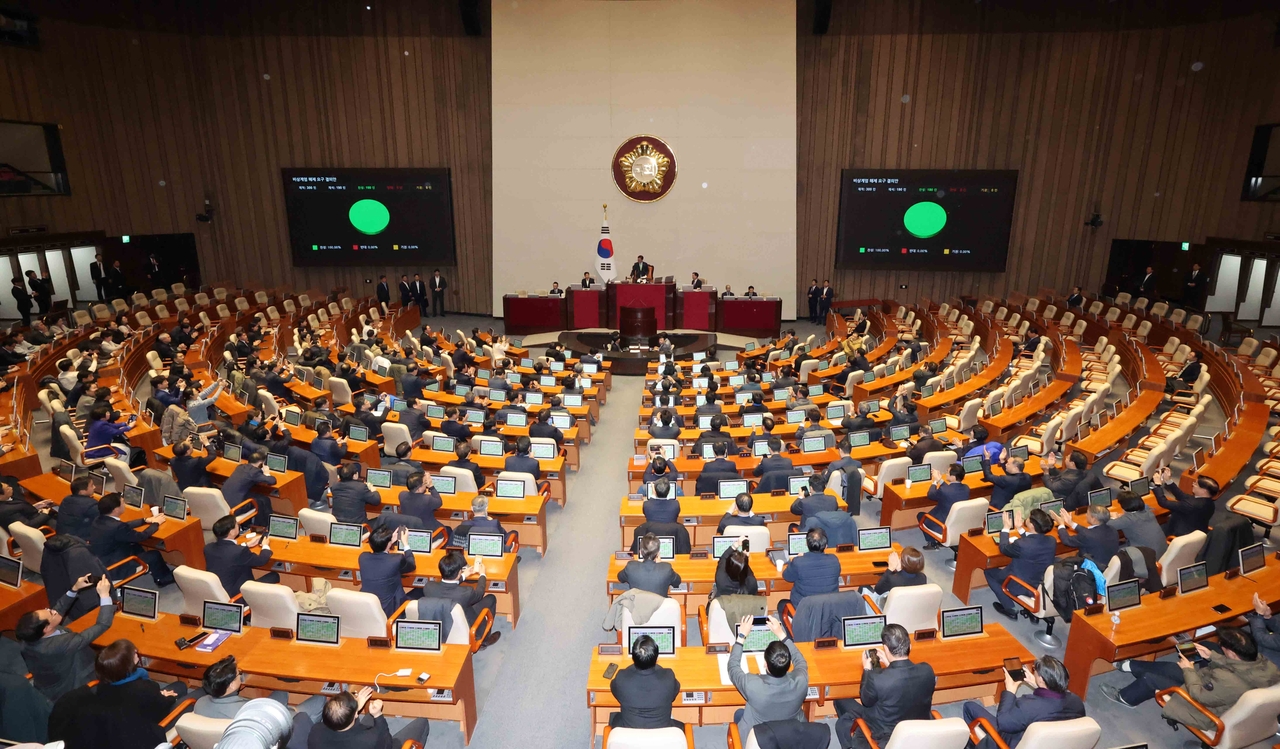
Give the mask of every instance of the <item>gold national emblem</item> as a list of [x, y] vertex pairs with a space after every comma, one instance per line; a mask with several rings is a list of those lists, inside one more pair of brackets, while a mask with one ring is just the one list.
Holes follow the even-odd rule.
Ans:
[[674, 183], [676, 174], [674, 153], [664, 142], [652, 136], [635, 136], [622, 144], [616, 152], [612, 171], [616, 186], [629, 198], [638, 202], [652, 202], [664, 197]]

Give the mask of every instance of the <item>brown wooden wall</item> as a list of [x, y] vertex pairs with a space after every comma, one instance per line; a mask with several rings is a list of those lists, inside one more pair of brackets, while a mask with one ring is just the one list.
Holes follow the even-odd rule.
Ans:
[[[910, 300], [1078, 285], [1096, 288], [1104, 277], [1112, 238], [1201, 241], [1208, 235], [1262, 240], [1264, 231], [1280, 231], [1280, 208], [1239, 200], [1252, 131], [1257, 124], [1280, 121], [1280, 50], [1274, 47], [1276, 12], [1192, 23], [1155, 13], [1141, 18], [1125, 3], [1079, 2], [1079, 10], [1027, 19], [994, 4], [943, 0], [861, 0], [836, 3], [827, 36], [812, 35], [812, 0], [801, 0], [798, 27], [798, 283], [802, 292], [812, 278], [831, 278], [838, 298], [891, 297]], [[1007, 273], [956, 273], [834, 270], [841, 169], [850, 167], [891, 168], [1019, 169], [1019, 182]], [[1082, 225], [1096, 208], [1106, 223], [1097, 230]], [[1201, 72], [1190, 71], [1197, 60], [1206, 64]]]
[[[394, 279], [403, 270], [392, 268], [292, 268], [280, 173], [282, 167], [451, 167], [458, 267], [442, 269], [450, 283], [452, 308], [489, 313], [491, 294], [490, 38], [464, 36], [456, 1], [381, 0], [375, 12], [364, 12], [364, 3], [286, 2], [179, 4], [139, 0], [132, 3], [83, 4], [71, 22], [61, 19], [55, 6], [41, 22], [42, 49], [35, 51], [0, 46], [0, 118], [60, 123], [73, 195], [67, 198], [0, 198], [0, 232], [13, 225], [48, 224], [51, 232], [102, 229], [111, 235], [195, 232], [204, 279], [325, 290], [342, 284], [357, 293], [373, 293], [363, 280], [384, 271]], [[208, 196], [216, 215], [211, 225], [194, 221]], [[80, 23], [96, 7], [104, 16]]]

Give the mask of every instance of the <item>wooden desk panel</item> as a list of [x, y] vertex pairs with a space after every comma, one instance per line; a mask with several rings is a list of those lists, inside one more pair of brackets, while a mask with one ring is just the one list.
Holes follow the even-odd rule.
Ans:
[[[298, 510], [309, 507], [304, 476], [301, 472], [289, 470], [282, 474], [272, 472], [276, 479], [276, 485], [256, 484], [257, 489], [272, 499], [273, 513], [297, 516]], [[208, 464], [207, 471], [218, 486], [231, 476], [238, 464], [220, 457]], [[155, 454], [165, 468], [173, 458], [173, 446], [166, 445], [156, 450]]]
[[0, 630], [10, 630], [15, 628], [18, 621], [25, 613], [47, 607], [49, 604], [44, 586], [27, 581], [23, 581], [18, 588], [12, 588], [5, 586], [0, 586]]
[[[895, 480], [884, 487], [880, 519], [880, 524], [890, 526], [895, 529], [917, 527], [916, 512], [926, 511], [936, 505], [927, 495], [932, 482], [916, 482], [908, 489], [904, 480]], [[986, 497], [991, 495], [994, 486], [985, 480], [981, 472], [966, 475], [964, 482], [970, 487], [970, 498]], [[1031, 455], [1024, 465], [1024, 472], [1033, 478], [1033, 487], [1039, 484], [1043, 471], [1038, 456]], [[999, 466], [993, 466], [992, 470], [995, 475], [1003, 475], [1003, 469]]]
[[[694, 546], [710, 546], [720, 519], [734, 507], [735, 499], [703, 499], [696, 495], [686, 495], [678, 499], [681, 505], [681, 512], [678, 521], [689, 530], [691, 542]], [[753, 504], [752, 512], [756, 514], [771, 517], [766, 523], [773, 541], [786, 541], [788, 524], [799, 521], [799, 517], [790, 513], [790, 507], [797, 497], [789, 494], [777, 496], [766, 493], [752, 494]], [[645, 522], [643, 511], [643, 501], [634, 502], [624, 496], [620, 503], [621, 549], [630, 548], [635, 529]], [[843, 499], [831, 495], [841, 509], [847, 507]]]
[[[548, 536], [545, 498], [539, 494], [518, 500], [490, 497], [488, 513], [501, 521], [505, 530], [516, 530], [521, 547], [527, 546], [538, 550], [539, 554], [545, 556]], [[477, 494], [472, 492], [461, 492], [454, 494], [441, 494], [442, 506], [436, 513], [437, 520], [451, 527], [456, 527], [472, 517], [472, 501]], [[384, 505], [398, 509], [400, 504], [399, 496], [405, 487], [393, 487], [389, 489], [377, 489]], [[370, 518], [376, 517], [377, 512], [369, 512]]]
[[[543, 480], [548, 481], [551, 488], [551, 498], [562, 507], [565, 505], [567, 496], [567, 485], [565, 457], [561, 455], [551, 460], [539, 460]], [[457, 458], [453, 452], [444, 452], [418, 447], [412, 451], [410, 459], [422, 463], [438, 466], [445, 465]], [[486, 476], [494, 476], [504, 468], [505, 457], [482, 456], [473, 452], [470, 457], [482, 470]]]

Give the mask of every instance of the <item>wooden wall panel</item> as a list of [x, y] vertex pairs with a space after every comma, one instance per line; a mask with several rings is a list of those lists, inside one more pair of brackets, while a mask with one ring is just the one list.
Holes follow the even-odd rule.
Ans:
[[[72, 189], [70, 198], [0, 198], [0, 227], [48, 223], [51, 232], [101, 229], [112, 235], [195, 232], [204, 278], [304, 289], [346, 286], [358, 293], [373, 293], [363, 279], [431, 268], [293, 268], [291, 263], [280, 173], [281, 167], [448, 167], [452, 170], [457, 266], [441, 269], [452, 285], [451, 308], [488, 314], [491, 296], [491, 167], [489, 38], [463, 36], [456, 3], [385, 0], [367, 13], [359, 3], [304, 3], [288, 0], [202, 5], [135, 0], [81, 23], [95, 8], [87, 4], [63, 15], [53, 6], [42, 21], [40, 51], [0, 47], [0, 118], [61, 123]], [[213, 201], [216, 219], [209, 225], [194, 221], [207, 196]]]
[[[1082, 3], [1040, 13], [1034, 4], [973, 4], [936, 0], [855, 0], [834, 4], [830, 30], [824, 37], [811, 35], [812, 0], [802, 0], [798, 13], [798, 293], [814, 278], [831, 278], [839, 298], [892, 297], [909, 300], [1083, 285], [1095, 288], [1103, 281], [1112, 238], [1199, 241], [1210, 235], [1262, 240], [1264, 231], [1280, 231], [1280, 207], [1238, 200], [1253, 127], [1280, 120], [1280, 51], [1274, 46], [1275, 12], [1244, 12], [1232, 17], [1199, 19], [1194, 8], [1173, 14], [1126, 3]], [[834, 270], [841, 168], [1019, 169], [1020, 177], [1006, 273]], [[1096, 207], [1106, 222], [1097, 230], [1083, 225]], [[1201, 72], [1190, 71], [1196, 60], [1206, 64]]]

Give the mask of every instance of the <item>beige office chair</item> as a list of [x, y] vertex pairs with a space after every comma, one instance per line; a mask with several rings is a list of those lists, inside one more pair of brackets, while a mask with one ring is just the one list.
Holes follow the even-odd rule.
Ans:
[[733, 537], [746, 536], [750, 549], [763, 551], [770, 548], [771, 542], [769, 528], [762, 526], [734, 525], [727, 525], [722, 535]]
[[351, 404], [353, 396], [348, 383], [343, 379], [336, 377], [330, 377], [328, 381], [328, 387], [331, 392], [335, 409], [339, 406]]
[[1160, 571], [1162, 586], [1168, 586], [1178, 583], [1178, 569], [1194, 563], [1207, 540], [1207, 535], [1202, 531], [1197, 530], [1187, 534], [1175, 537], [1169, 544], [1168, 548], [1157, 563]]
[[[670, 626], [675, 627], [676, 634], [675, 647], [683, 647], [685, 640], [686, 621], [683, 608], [677, 599], [665, 598], [661, 604], [646, 623], [641, 626]], [[622, 625], [619, 629], [619, 642], [629, 647], [630, 640], [629, 629], [636, 625], [629, 609], [623, 609]]]
[[206, 544], [212, 543], [216, 540], [212, 530], [214, 524], [220, 519], [228, 515], [234, 514], [240, 524], [255, 516], [257, 512], [254, 500], [250, 497], [234, 508], [230, 508], [220, 490], [215, 488], [189, 487], [181, 493], [188, 502], [191, 513], [199, 519]]
[[895, 587], [889, 591], [878, 611], [886, 616], [886, 624], [898, 624], [904, 627], [908, 633], [938, 628], [938, 616], [943, 596], [943, 589], [936, 584], [930, 583], [923, 585]]
[[373, 594], [339, 588], [334, 588], [327, 594], [327, 603], [331, 613], [340, 617], [340, 637], [366, 638], [372, 636], [383, 637], [388, 636], [388, 622], [393, 620], [402, 612], [410, 601], [406, 601], [390, 620], [383, 610], [378, 597]]
[[[918, 749], [923, 746], [932, 749], [964, 749], [970, 739], [969, 729], [961, 718], [943, 718], [934, 710], [934, 720], [908, 720], [899, 722], [895, 727], [890, 738], [883, 749]], [[866, 739], [869, 747], [880, 749], [871, 735], [870, 729], [864, 718], [855, 722], [855, 730], [861, 732]]]
[[131, 472], [128, 465], [125, 461], [114, 458], [105, 458], [103, 463], [112, 479], [112, 486], [111, 490], [115, 492], [123, 492], [124, 486], [134, 486], [139, 483], [135, 474]]
[[26, 569], [39, 574], [41, 567], [46, 538], [39, 529], [31, 527], [20, 522], [13, 522], [8, 529], [8, 535], [13, 538], [21, 553], [21, 558]]
[[1241, 749], [1261, 743], [1270, 744], [1277, 729], [1276, 715], [1280, 713], [1280, 685], [1254, 689], [1245, 692], [1229, 710], [1219, 716], [1196, 701], [1181, 686], [1159, 691], [1154, 698], [1162, 708], [1176, 693], [1211, 721], [1222, 726], [1220, 730], [1205, 732], [1191, 726], [1184, 726], [1206, 746], [1211, 746], [1217, 749]]
[[[1043, 721], [1032, 723], [1025, 731], [1018, 745], [1019, 749], [1094, 749], [1098, 742], [1101, 734], [1101, 728], [1093, 718], [1084, 717], [1066, 721]], [[969, 725], [976, 744], [984, 736], [989, 734], [995, 737], [999, 736], [998, 732], [988, 719], [983, 716]], [[1001, 738], [997, 745], [1007, 746]]]
[[946, 561], [946, 566], [953, 571], [956, 567], [956, 556], [961, 537], [967, 534], [970, 530], [984, 527], [986, 514], [989, 504], [987, 498], [975, 498], [956, 503], [952, 506], [943, 522], [943, 531], [939, 532], [923, 517], [919, 522], [919, 526], [923, 533], [938, 543], [949, 548], [952, 552], [952, 558]]
[[251, 609], [251, 625], [260, 628], [284, 628], [292, 630], [296, 629], [296, 616], [301, 610], [298, 605], [293, 590], [282, 584], [269, 584], [256, 581], [246, 581], [240, 589], [244, 601]]
[[474, 474], [469, 470], [453, 466], [445, 466], [439, 468], [440, 476], [452, 476], [455, 480], [455, 485], [456, 493], [473, 493], [479, 490], [475, 483]]
[[306, 533], [323, 535], [327, 538], [332, 524], [337, 522], [333, 514], [302, 507], [298, 512], [298, 516], [300, 524]]
[[[1021, 580], [1015, 576], [1010, 575], [1002, 585], [1003, 592], [1011, 598], [1031, 616], [1033, 621], [1046, 620], [1046, 629], [1042, 632], [1037, 632], [1034, 636], [1039, 643], [1050, 648], [1059, 648], [1062, 642], [1053, 633], [1054, 622], [1059, 615], [1052, 601], [1054, 586], [1052, 564], [1045, 571], [1041, 586], [1032, 585], [1030, 581]], [[1024, 589], [1020, 594], [1010, 590], [1010, 583], [1020, 583], [1028, 588], [1034, 588], [1034, 595], [1026, 595]]]
[[186, 712], [179, 717], [174, 727], [176, 734], [189, 749], [214, 749], [233, 720], [204, 717], [192, 712]]
[[1268, 548], [1276, 545], [1270, 535], [1273, 528], [1280, 524], [1280, 508], [1274, 503], [1260, 497], [1255, 497], [1247, 494], [1232, 497], [1226, 504], [1227, 509], [1248, 519], [1254, 524], [1265, 529], [1263, 542]]
[[882, 463], [878, 475], [874, 477], [868, 477], [864, 482], [864, 490], [868, 499], [882, 500], [885, 487], [896, 480], [905, 479], [908, 469], [911, 464], [911, 459], [906, 457], [888, 459]]
[[691, 723], [686, 723], [683, 730], [673, 727], [652, 729], [616, 728], [605, 726], [602, 749], [695, 749]]
[[173, 570], [174, 578], [183, 596], [183, 608], [181, 613], [187, 614], [202, 615], [204, 601], [227, 602], [231, 599], [215, 573], [180, 565]]
[[736, 638], [734, 628], [728, 621], [727, 616], [720, 601], [713, 599], [704, 607], [699, 607], [699, 622], [703, 644], [732, 643]]
[[383, 454], [389, 456], [395, 456], [396, 450], [401, 444], [412, 443], [411, 435], [407, 426], [392, 422], [384, 422], [382, 429], [384, 439]]

